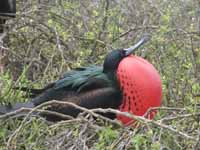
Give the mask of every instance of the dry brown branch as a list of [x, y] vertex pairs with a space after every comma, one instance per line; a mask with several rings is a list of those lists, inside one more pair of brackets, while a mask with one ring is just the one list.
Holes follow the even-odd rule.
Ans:
[[184, 118], [189, 118], [194, 117], [195, 118], [196, 117], [199, 121], [200, 119], [200, 112], [198, 113], [193, 113], [195, 114], [191, 113], [193, 114], [188, 114], [178, 115], [170, 117], [169, 117], [164, 118], [158, 121], [163, 122], [171, 121]]
[[112, 40], [112, 43], [116, 41], [125, 36], [131, 32], [132, 32], [144, 29], [144, 28], [151, 29], [155, 29], [153, 30], [160, 28], [157, 26], [148, 26], [142, 27], [138, 27], [134, 26], [136, 27], [132, 27], [126, 31], [122, 33], [117, 37]]
[[[116, 114], [125, 116], [131, 118], [140, 122], [143, 123], [148, 126], [151, 124], [157, 126], [157, 127], [165, 129], [178, 135], [184, 138], [195, 141], [197, 140], [196, 138], [185, 133], [181, 131], [179, 131], [168, 125], [161, 123], [161, 121], [150, 120], [141, 116], [136, 116], [127, 112], [119, 112], [121, 111], [108, 108], [110, 109], [100, 109], [102, 108], [94, 109], [90, 110], [79, 106], [73, 103], [60, 101], [53, 100], [42, 104], [38, 106], [33, 109], [26, 115], [21, 124], [10, 137], [8, 141], [7, 147], [10, 148], [13, 144], [13, 143], [16, 139], [19, 133], [23, 127], [25, 123], [31, 115], [34, 112], [43, 107], [55, 104], [65, 105], [69, 105], [81, 110], [82, 111], [87, 113], [97, 118], [104, 119], [102, 120], [111, 121], [106, 118], [96, 113], [98, 112], [105, 113], [109, 112], [114, 113]], [[197, 115], [199, 115], [198, 113]]]
[[146, 117], [154, 110], [160, 110], [173, 111], [184, 111], [188, 110], [184, 108], [170, 107], [153, 107], [149, 109], [148, 110], [143, 116]]
[[166, 129], [179, 135], [187, 139], [194, 140], [194, 141], [198, 140], [194, 137], [187, 135], [187, 134], [177, 130], [170, 126], [163, 124], [159, 121], [156, 121], [148, 119], [145, 118], [140, 116], [136, 116], [127, 112], [121, 112], [117, 110], [111, 109], [104, 109], [98, 108], [100, 109], [96, 109], [92, 111], [99, 112], [111, 112], [116, 114], [125, 116], [133, 119], [138, 121], [142, 123], [145, 123], [146, 125], [151, 124], [156, 125], [156, 126], [161, 128]]
[[[5, 115], [0, 115], [0, 119], [2, 120], [6, 119], [10, 117], [16, 116], [20, 117], [28, 115], [26, 114], [34, 109], [30, 108], [20, 108], [20, 109], [4, 114]], [[39, 109], [35, 109], [37, 110], [34, 110], [34, 112], [38, 112], [37, 114], [33, 114], [34, 117], [34, 115], [37, 116], [41, 113], [49, 114], [50, 115], [54, 115], [58, 117], [60, 117], [64, 119], [73, 119], [73, 117], [60, 113], [52, 111]], [[14, 117], [16, 118], [18, 117]]]

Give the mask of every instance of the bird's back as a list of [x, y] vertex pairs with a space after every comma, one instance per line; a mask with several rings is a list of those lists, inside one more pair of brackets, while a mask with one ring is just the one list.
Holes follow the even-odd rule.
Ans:
[[67, 99], [74, 96], [77, 96], [91, 90], [99, 89], [112, 86], [112, 81], [110, 81], [106, 75], [102, 72], [102, 67], [95, 66], [91, 66], [89, 67], [84, 67], [73, 70], [66, 73], [58, 80], [52, 83], [51, 83], [44, 88], [39, 90], [42, 92], [39, 92], [38, 89], [36, 93], [35, 89], [30, 89], [31, 95], [35, 95], [32, 101], [35, 105], [38, 105], [46, 101], [53, 100], [60, 100]]

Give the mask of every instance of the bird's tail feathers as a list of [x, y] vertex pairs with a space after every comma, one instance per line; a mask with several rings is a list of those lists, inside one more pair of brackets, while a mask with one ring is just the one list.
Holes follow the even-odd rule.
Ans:
[[13, 105], [11, 104], [4, 106], [0, 106], [0, 115], [2, 115], [8, 113], [13, 112], [22, 108], [33, 108], [34, 106], [35, 105], [31, 102], [25, 102], [23, 103], [17, 103]]

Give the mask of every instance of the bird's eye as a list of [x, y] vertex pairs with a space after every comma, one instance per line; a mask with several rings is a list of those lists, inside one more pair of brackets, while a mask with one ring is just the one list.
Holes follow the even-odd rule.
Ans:
[[126, 50], [122, 49], [120, 54], [121, 54], [122, 57], [125, 57], [126, 55]]

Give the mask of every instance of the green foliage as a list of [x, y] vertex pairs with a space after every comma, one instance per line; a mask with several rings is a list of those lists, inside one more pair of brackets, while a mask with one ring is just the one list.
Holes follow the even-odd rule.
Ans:
[[23, 71], [17, 80], [18, 81], [13, 81], [13, 79], [11, 75], [10, 71], [5, 72], [4, 74], [0, 74], [0, 81], [2, 85], [2, 87], [0, 93], [0, 102], [1, 104], [5, 104], [12, 103], [18, 101], [24, 101], [24, 99], [22, 93], [22, 92], [15, 90], [12, 88], [19, 87], [23, 87], [27, 86], [30, 82], [26, 77], [27, 67], [25, 67]]
[[[45, 145], [45, 141], [40, 139], [44, 139], [47, 135], [51, 135], [49, 130], [47, 124], [44, 124], [41, 120], [32, 118], [32, 120], [29, 120], [29, 121], [25, 127], [24, 127], [22, 132], [20, 132], [20, 139], [12, 143], [17, 145], [17, 149], [19, 149], [19, 150], [28, 148], [33, 149], [45, 149], [45, 147], [41, 145]], [[4, 149], [4, 146], [6, 146], [6, 141], [10, 138], [11, 134], [10, 136], [11, 129], [14, 130], [16, 130], [18, 126], [19, 126], [21, 122], [16, 120], [7, 119], [7, 122], [2, 122], [1, 121], [0, 126], [2, 129], [0, 133], [0, 139], [1, 144], [0, 149]]]
[[112, 149], [112, 145], [111, 145], [113, 142], [118, 136], [118, 132], [112, 129], [111, 130], [111, 126], [110, 128], [109, 126], [104, 128], [100, 131], [99, 136], [99, 140], [97, 146], [96, 144], [96, 149], [99, 150], [106, 149], [104, 148], [108, 149]]

